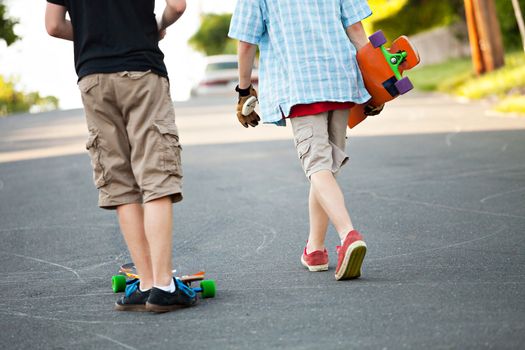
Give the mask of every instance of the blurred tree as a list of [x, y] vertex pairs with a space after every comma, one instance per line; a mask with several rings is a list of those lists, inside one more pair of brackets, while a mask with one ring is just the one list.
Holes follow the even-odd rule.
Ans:
[[[53, 96], [42, 96], [37, 92], [33, 92], [25, 93], [16, 89], [16, 81], [12, 79], [7, 79], [0, 75], [0, 117], [14, 113], [19, 113], [31, 111], [45, 111], [58, 108], [59, 104], [59, 100]], [[8, 46], [21, 39], [14, 31], [15, 25], [19, 23], [18, 19], [8, 17], [4, 1], [0, 0], [0, 40], [4, 40]]]
[[19, 113], [31, 111], [36, 112], [52, 110], [58, 108], [59, 100], [53, 96], [47, 96], [43, 97], [37, 92], [25, 93], [16, 89], [16, 81], [10, 79], [6, 79], [0, 75], [0, 116], [4, 116], [15, 113]]
[[201, 25], [199, 29], [189, 40], [189, 44], [195, 49], [207, 55], [230, 54], [236, 54], [236, 48], [235, 41], [227, 37], [231, 18], [231, 14], [206, 14], [202, 16]]
[[476, 73], [481, 74], [487, 73], [504, 66], [504, 53], [503, 42], [500, 23], [497, 15], [496, 4], [495, 0], [464, 0], [471, 48], [473, 65]]
[[519, 0], [512, 0], [512, 2], [515, 14], [516, 20], [520, 33], [522, 41], [522, 45], [524, 52], [525, 50], [525, 25], [520, 5], [518, 1]]
[[[514, 14], [515, 9], [511, 0], [496, 0], [495, 3], [498, 16], [503, 36], [503, 44], [506, 50], [512, 50], [519, 49], [521, 45], [521, 38], [518, 23]], [[525, 0], [518, 0], [514, 1], [516, 5], [519, 5], [519, 9], [523, 12], [525, 12]]]
[[369, 0], [370, 4], [375, 14], [370, 18], [371, 26], [371, 32], [382, 29], [388, 38], [395, 38], [401, 35], [411, 35], [437, 27], [446, 26], [451, 24], [459, 20], [464, 17], [463, 0], [443, 0], [439, 1], [423, 0]]
[[6, 10], [6, 5], [4, 5], [2, 0], [0, 0], [0, 40], [4, 40], [9, 46], [21, 38], [15, 34], [14, 30], [14, 26], [19, 23], [17, 19], [7, 17]]
[[[465, 21], [465, 9], [463, 0], [443, 0], [439, 1], [425, 0], [368, 0], [374, 14], [368, 19], [364, 21], [367, 26], [367, 32], [372, 33], [378, 29], [382, 29], [388, 38], [395, 38], [402, 34], [411, 35], [437, 27], [450, 25], [456, 22]], [[521, 43], [519, 31], [515, 16], [513, 16], [513, 5], [511, 0], [495, 0], [496, 10], [502, 33], [504, 47], [508, 50], [513, 50], [518, 48]], [[513, 0], [520, 5], [522, 11], [525, 11], [525, 0]]]

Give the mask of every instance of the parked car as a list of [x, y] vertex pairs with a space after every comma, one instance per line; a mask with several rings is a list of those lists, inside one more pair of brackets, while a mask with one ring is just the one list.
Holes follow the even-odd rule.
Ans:
[[[229, 94], [233, 93], [235, 88], [238, 83], [238, 65], [237, 56], [233, 55], [218, 55], [207, 57], [203, 76], [196, 86], [193, 87], [191, 92], [193, 97], [194, 96], [217, 94]], [[255, 66], [252, 73], [252, 84], [256, 85], [258, 81], [258, 71], [256, 66]]]

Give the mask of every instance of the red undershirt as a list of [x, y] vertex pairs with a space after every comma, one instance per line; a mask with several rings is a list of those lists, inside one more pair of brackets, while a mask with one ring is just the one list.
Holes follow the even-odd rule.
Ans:
[[351, 109], [355, 104], [351, 102], [315, 102], [317, 103], [306, 104], [302, 104], [294, 105], [291, 109], [288, 118], [301, 117], [301, 116], [314, 115], [330, 111], [345, 109]]

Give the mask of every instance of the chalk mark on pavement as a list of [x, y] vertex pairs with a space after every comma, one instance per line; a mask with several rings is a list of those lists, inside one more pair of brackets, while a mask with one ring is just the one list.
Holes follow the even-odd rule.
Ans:
[[69, 323], [92, 324], [99, 324], [122, 325], [130, 325], [145, 324], [144, 322], [130, 321], [121, 322], [109, 321], [105, 321], [99, 320], [93, 321], [70, 319], [61, 319], [52, 317], [33, 315], [26, 313], [16, 311], [10, 312], [0, 311], [1, 316], [2, 315], [8, 316], [30, 318], [40, 320], [53, 321], [67, 324]]
[[77, 271], [69, 267], [56, 263], [41, 259], [33, 257], [23, 255], [14, 253], [4, 252], [6, 251], [1, 251], [1, 253], [18, 257], [38, 262], [47, 264], [61, 268], [66, 270], [74, 274], [78, 279], [81, 283], [85, 283], [84, 281], [77, 272]]
[[435, 251], [442, 250], [449, 248], [454, 248], [458, 246], [466, 245], [474, 242], [483, 240], [487, 238], [495, 236], [499, 234], [508, 227], [503, 227], [496, 231], [487, 235], [469, 240], [446, 245], [444, 246], [415, 251], [383, 257], [377, 258], [368, 259], [369, 262], [375, 261], [379, 261], [394, 258], [409, 256]]
[[525, 187], [521, 187], [521, 188], [511, 190], [497, 193], [492, 195], [487, 196], [480, 200], [481, 203], [485, 203], [488, 200], [503, 196], [509, 194], [517, 193], [519, 192], [523, 192], [525, 189]]
[[525, 216], [516, 215], [503, 213], [493, 212], [481, 210], [471, 209], [455, 207], [442, 204], [432, 203], [423, 201], [406, 199], [394, 197], [383, 196], [371, 191], [363, 191], [360, 193], [366, 193], [370, 194], [373, 198], [381, 199], [387, 201], [402, 202], [417, 205], [421, 205], [455, 211], [477, 214], [512, 218], [525, 219]]
[[127, 349], [133, 350], [137, 350], [137, 349], [133, 347], [115, 340], [111, 338], [100, 334], [94, 333], [97, 337], [101, 338], [113, 343], [121, 346]]
[[452, 146], [452, 138], [461, 132], [461, 127], [457, 126], [456, 127], [455, 131], [447, 134], [445, 138], [445, 142], [448, 148]]

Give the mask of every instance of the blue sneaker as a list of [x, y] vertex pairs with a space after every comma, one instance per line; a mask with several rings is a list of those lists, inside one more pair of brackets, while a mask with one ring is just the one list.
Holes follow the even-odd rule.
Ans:
[[174, 281], [176, 289], [172, 293], [153, 287], [146, 303], [146, 310], [151, 312], [162, 313], [185, 307], [194, 306], [197, 301], [197, 297], [195, 291], [176, 278], [174, 278]]
[[126, 288], [125, 295], [121, 297], [116, 301], [115, 306], [115, 310], [120, 311], [146, 311], [146, 302], [150, 295], [151, 290], [143, 292], [139, 290], [140, 282], [138, 279], [136, 281], [127, 285]]

